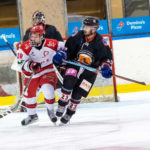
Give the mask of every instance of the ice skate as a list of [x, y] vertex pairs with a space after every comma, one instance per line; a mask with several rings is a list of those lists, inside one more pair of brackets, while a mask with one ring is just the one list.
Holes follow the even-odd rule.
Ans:
[[58, 107], [56, 111], [56, 116], [59, 117], [60, 117], [64, 114], [65, 110], [65, 106], [62, 106], [58, 105]]
[[75, 114], [75, 111], [73, 111], [68, 108], [67, 109], [67, 110], [65, 114], [60, 120], [62, 124], [68, 124], [66, 123], [70, 122], [71, 117]]
[[54, 123], [58, 122], [57, 121], [57, 117], [56, 117], [53, 109], [51, 110], [47, 109], [48, 115], [49, 116], [51, 121]]
[[70, 120], [72, 116], [67, 114], [66, 114], [59, 120], [61, 121], [60, 126], [63, 125], [67, 124]]
[[33, 115], [30, 115], [26, 118], [21, 121], [21, 123], [23, 126], [28, 125], [37, 121], [38, 119], [38, 118], [37, 114]]

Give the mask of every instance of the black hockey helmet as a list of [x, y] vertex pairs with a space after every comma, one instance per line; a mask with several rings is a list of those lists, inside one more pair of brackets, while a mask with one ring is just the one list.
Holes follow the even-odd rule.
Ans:
[[92, 17], [88, 17], [84, 19], [82, 24], [83, 24], [84, 27], [85, 25], [88, 26], [94, 26], [97, 30], [99, 27], [99, 20], [96, 18]]
[[[32, 20], [34, 25], [45, 24], [45, 15], [41, 12], [37, 10], [37, 11], [34, 12], [32, 16]], [[36, 23], [33, 22], [37, 21], [36, 22]]]

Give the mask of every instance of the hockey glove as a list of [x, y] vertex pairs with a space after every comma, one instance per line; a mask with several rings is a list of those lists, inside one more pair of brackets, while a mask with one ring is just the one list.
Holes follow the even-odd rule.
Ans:
[[57, 50], [56, 53], [53, 58], [53, 63], [57, 65], [60, 64], [62, 64], [63, 60], [65, 60], [67, 56], [67, 55], [65, 50]]
[[112, 71], [109, 66], [110, 65], [104, 64], [103, 64], [101, 68], [101, 73], [104, 78], [111, 78], [113, 74], [112, 75]]
[[29, 65], [30, 70], [34, 72], [35, 74], [39, 72], [41, 68], [41, 64], [36, 62], [31, 62]]

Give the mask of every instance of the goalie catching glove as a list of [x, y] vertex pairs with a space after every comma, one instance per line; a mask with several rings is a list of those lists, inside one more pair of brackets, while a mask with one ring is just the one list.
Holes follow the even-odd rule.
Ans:
[[64, 61], [67, 57], [67, 55], [66, 50], [57, 50], [56, 53], [53, 58], [53, 63], [57, 65], [60, 64], [64, 63], [63, 62], [63, 59]]
[[112, 75], [112, 71], [109, 64], [107, 63], [103, 63], [101, 67], [101, 71], [100, 71], [103, 77], [106, 78], [111, 78], [113, 74]]

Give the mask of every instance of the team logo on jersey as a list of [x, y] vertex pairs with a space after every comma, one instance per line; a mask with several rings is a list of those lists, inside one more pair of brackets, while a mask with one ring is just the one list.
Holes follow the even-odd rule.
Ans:
[[87, 42], [86, 41], [84, 45], [86, 46], [89, 46], [89, 43]]
[[19, 63], [17, 64], [23, 64], [24, 61], [22, 60], [17, 62]]
[[49, 53], [49, 51], [44, 51], [43, 54], [42, 58], [46, 57]]
[[29, 49], [30, 45], [29, 44], [25, 44], [25, 48], [26, 50]]
[[55, 47], [56, 45], [56, 43], [52, 41], [50, 41], [47, 45], [50, 47]]
[[81, 82], [80, 86], [82, 89], [88, 92], [90, 89], [92, 84], [86, 80], [85, 79]]

